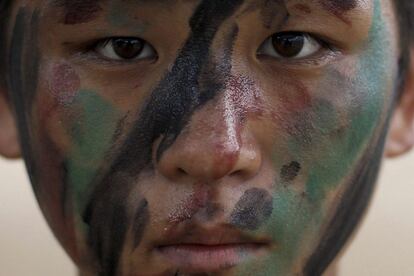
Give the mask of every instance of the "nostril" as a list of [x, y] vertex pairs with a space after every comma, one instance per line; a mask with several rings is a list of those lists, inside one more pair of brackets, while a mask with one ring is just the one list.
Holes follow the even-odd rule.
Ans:
[[252, 177], [254, 175], [254, 171], [252, 170], [238, 169], [240, 170], [236, 170], [230, 173], [229, 176], [232, 177], [243, 179], [246, 179]]
[[182, 168], [178, 168], [177, 171], [177, 175], [180, 176], [187, 175], [188, 173]]
[[232, 172], [231, 172], [230, 176], [240, 176], [238, 175], [242, 176], [246, 173], [243, 172], [243, 170], [236, 170]]

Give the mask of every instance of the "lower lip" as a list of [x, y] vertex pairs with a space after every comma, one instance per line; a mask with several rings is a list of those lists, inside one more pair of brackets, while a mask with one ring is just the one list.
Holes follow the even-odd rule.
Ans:
[[212, 272], [233, 267], [249, 259], [262, 253], [264, 249], [264, 245], [258, 244], [241, 244], [219, 245], [192, 245], [187, 244], [183, 245], [179, 245], [163, 246], [158, 248], [159, 253], [182, 272], [187, 273], [195, 273]]

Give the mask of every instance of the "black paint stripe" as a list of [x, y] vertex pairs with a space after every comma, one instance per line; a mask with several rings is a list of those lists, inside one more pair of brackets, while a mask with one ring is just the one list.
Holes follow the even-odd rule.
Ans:
[[133, 225], [134, 245], [133, 243], [134, 248], [137, 248], [141, 242], [145, 228], [148, 223], [150, 219], [150, 216], [148, 208], [148, 201], [144, 199], [143, 198], [139, 204], [137, 209], [135, 213], [135, 217]]
[[241, 229], [253, 230], [257, 230], [264, 223], [269, 219], [273, 211], [273, 199], [269, 192], [263, 189], [253, 188], [246, 191], [237, 203], [230, 217], [231, 224], [232, 224]]
[[[227, 1], [215, 0], [205, 0], [200, 3], [190, 21], [191, 32], [189, 37], [171, 69], [150, 96], [132, 130], [121, 149], [118, 156], [110, 169], [96, 185], [84, 214], [84, 220], [90, 226], [89, 235], [90, 245], [95, 252], [102, 268], [102, 275], [117, 275], [118, 271], [119, 260], [130, 221], [127, 217], [127, 208], [125, 200], [134, 187], [134, 183], [125, 181], [128, 177], [134, 178], [147, 166], [151, 164], [151, 150], [153, 142], [161, 135], [165, 135], [158, 152], [158, 156], [171, 145], [187, 123], [195, 110], [216, 96], [224, 86], [222, 72], [216, 73], [215, 78], [208, 74], [203, 74], [203, 70], [208, 70], [210, 49], [214, 38], [221, 24], [242, 4], [244, 0], [231, 0]], [[210, 76], [214, 82], [203, 82], [205, 89], [200, 89], [200, 76]], [[139, 222], [138, 229], [145, 228], [144, 222]], [[138, 211], [135, 215], [135, 223], [140, 215]], [[138, 239], [135, 245], [139, 246]], [[112, 243], [108, 247], [106, 243]], [[99, 176], [102, 172], [97, 172]]]
[[299, 174], [301, 170], [301, 164], [296, 161], [292, 161], [292, 162], [283, 166], [280, 173], [282, 181], [286, 182], [290, 182], [294, 180]]

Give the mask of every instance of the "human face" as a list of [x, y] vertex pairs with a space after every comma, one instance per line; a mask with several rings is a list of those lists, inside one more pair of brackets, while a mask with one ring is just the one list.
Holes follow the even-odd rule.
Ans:
[[397, 34], [391, 1], [369, 0], [259, 1], [255, 0], [165, 1], [96, 1], [17, 1], [12, 10], [9, 48], [9, 91], [17, 117], [22, 149], [37, 199], [52, 229], [69, 254], [85, 273], [108, 275], [180, 275], [202, 273], [221, 275], [268, 275], [319, 274], [340, 250], [358, 221], [369, 199], [380, 163], [389, 117], [393, 107], [398, 68]]

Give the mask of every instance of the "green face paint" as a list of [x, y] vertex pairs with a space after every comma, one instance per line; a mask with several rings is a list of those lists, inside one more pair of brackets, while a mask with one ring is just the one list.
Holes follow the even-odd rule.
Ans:
[[[275, 251], [264, 259], [247, 263], [237, 270], [236, 275], [289, 275], [305, 272], [296, 270], [303, 265], [324, 237], [328, 221], [334, 216], [330, 197], [352, 186], [369, 185], [373, 183], [361, 183], [359, 179], [355, 179], [355, 174], [367, 159], [363, 158], [366, 153], [375, 156], [369, 144], [376, 140], [382, 147], [379, 137], [386, 127], [386, 115], [390, 107], [383, 104], [389, 99], [387, 94], [393, 87], [389, 84], [397, 78], [389, 75], [393, 63], [388, 54], [390, 47], [388, 40], [390, 32], [384, 22], [380, 2], [375, 0], [371, 30], [366, 43], [367, 49], [360, 55], [355, 76], [349, 77], [336, 74], [328, 75], [326, 82], [335, 82], [334, 88], [340, 93], [331, 92], [342, 103], [341, 107], [321, 98], [312, 99], [312, 105], [307, 111], [306, 117], [311, 119], [311, 127], [307, 128], [306, 136], [292, 137], [289, 142], [290, 156], [304, 167], [305, 179], [303, 190], [275, 183], [273, 214], [267, 226], [263, 228], [263, 233], [271, 233], [276, 242]], [[348, 205], [349, 210], [356, 207]], [[341, 123], [346, 126], [341, 129]], [[323, 86], [318, 89], [327, 89]], [[339, 231], [336, 235], [341, 236]]]
[[75, 214], [82, 215], [90, 195], [94, 178], [99, 177], [99, 169], [103, 167], [106, 159], [106, 155], [113, 144], [113, 140], [116, 133], [117, 124], [121, 118], [121, 112], [115, 107], [96, 93], [88, 90], [80, 90], [77, 95], [71, 107], [79, 111], [78, 119], [70, 124], [68, 131], [73, 142], [71, 150], [66, 161], [68, 174], [68, 182], [69, 188], [73, 195], [75, 206]]
[[[187, 262], [202, 263], [201, 273], [210, 273], [215, 262], [222, 274], [243, 275], [319, 275], [342, 246], [359, 219], [369, 197], [379, 165], [392, 100], [389, 95], [397, 72], [396, 58], [388, 54], [394, 50], [385, 14], [379, 0], [375, 0], [369, 34], [357, 31], [358, 41], [338, 37], [352, 52], [341, 52], [338, 59], [329, 59], [334, 52], [326, 47], [319, 57], [288, 60], [274, 56], [279, 41], [303, 42], [305, 35], [299, 32], [305, 18], [318, 17], [316, 9], [329, 13], [339, 26], [326, 26], [352, 34], [352, 24], [366, 31], [370, 27], [354, 20], [353, 16], [370, 15], [353, 1], [334, 6], [327, 0], [290, 7], [281, 1], [270, 14], [268, 1], [219, 0], [191, 1], [92, 1], [63, 1], [41, 13], [40, 21], [39, 53], [31, 60], [26, 36], [29, 19], [21, 11], [17, 18], [10, 65], [14, 77], [10, 81], [23, 139], [27, 139], [24, 149], [39, 200], [49, 222], [61, 242], [84, 271], [104, 275], [177, 275], [189, 273]], [[252, 247], [216, 252], [206, 245], [206, 235], [208, 243], [253, 242], [264, 248], [264, 255], [250, 253]], [[288, 35], [264, 23], [284, 17], [288, 10], [290, 20], [298, 21], [298, 29]], [[174, 254], [189, 243], [199, 244], [208, 253]], [[306, 30], [316, 34], [325, 32], [323, 24], [315, 24], [318, 28]], [[147, 52], [141, 56], [140, 49], [130, 41], [139, 41]], [[298, 49], [287, 49], [291, 55]], [[57, 34], [51, 40], [49, 33]]]

